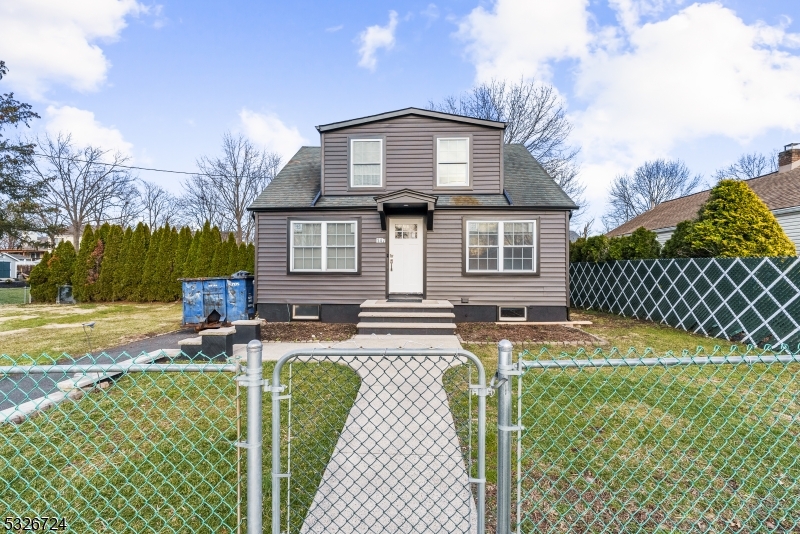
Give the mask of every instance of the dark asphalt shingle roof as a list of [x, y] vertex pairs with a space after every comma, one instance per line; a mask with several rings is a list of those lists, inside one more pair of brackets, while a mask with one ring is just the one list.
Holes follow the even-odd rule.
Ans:
[[[504, 145], [504, 187], [515, 207], [528, 207], [574, 209], [578, 208], [522, 145]], [[321, 147], [302, 147], [250, 206], [250, 210], [274, 210], [288, 208], [310, 208], [320, 189], [321, 163]], [[463, 207], [507, 207], [509, 204], [504, 194], [448, 195], [438, 194], [436, 208]], [[314, 208], [372, 208], [376, 206], [374, 194], [366, 195], [329, 196], [318, 198]]]

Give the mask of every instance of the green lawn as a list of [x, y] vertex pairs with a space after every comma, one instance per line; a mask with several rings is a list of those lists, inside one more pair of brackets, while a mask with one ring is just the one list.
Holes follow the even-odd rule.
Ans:
[[[800, 364], [740, 366], [530, 371], [522, 377], [522, 496], [522, 532], [713, 532], [793, 531], [800, 523], [800, 449], [796, 419], [800, 403]], [[747, 348], [649, 323], [597, 312], [573, 312], [573, 318], [590, 318], [595, 324], [584, 328], [623, 350], [641, 354], [650, 346], [660, 355], [669, 350], [678, 353], [684, 348], [707, 355], [722, 343], [721, 355], [732, 349], [746, 352]], [[487, 511], [492, 514], [495, 506], [497, 397], [490, 397], [487, 406]], [[514, 359], [526, 349], [525, 360], [604, 357], [593, 349], [565, 352], [563, 347], [515, 346]], [[490, 377], [496, 371], [497, 351], [496, 346], [464, 345], [482, 359]], [[453, 405], [455, 420], [466, 421], [464, 406]], [[513, 414], [517, 413], [517, 382], [515, 378]]]
[[67, 355], [80, 356], [89, 351], [89, 344], [82, 323], [95, 322], [94, 328], [89, 331], [92, 350], [96, 351], [115, 346], [153, 335], [176, 330], [181, 327], [182, 303], [95, 303], [72, 305], [38, 304], [0, 306], [0, 365], [40, 363], [51, 363]]
[[[232, 374], [129, 374], [107, 389], [94, 391], [77, 402], [66, 402], [21, 424], [0, 426], [0, 488], [0, 506], [6, 516], [56, 516], [66, 518], [70, 532], [186, 532], [233, 533], [237, 525], [237, 492], [241, 491], [242, 514], [246, 510], [245, 451], [233, 445], [246, 437], [246, 389], [240, 389], [241, 406], [237, 419], [237, 396]], [[357, 374], [345, 366], [329, 363], [292, 365], [293, 410], [292, 459], [293, 487], [292, 516], [296, 527], [300, 525], [341, 430], [360, 383]], [[270, 432], [271, 406], [265, 394], [264, 413], [264, 525], [269, 525], [271, 450]], [[264, 364], [265, 377], [271, 375], [273, 364]], [[282, 412], [284, 432], [288, 422], [288, 409]], [[288, 384], [290, 370], [287, 366], [284, 381]]]
[[28, 288], [16, 287], [4, 287], [0, 286], [0, 305], [17, 304], [15, 305], [26, 304], [30, 299], [30, 294]]

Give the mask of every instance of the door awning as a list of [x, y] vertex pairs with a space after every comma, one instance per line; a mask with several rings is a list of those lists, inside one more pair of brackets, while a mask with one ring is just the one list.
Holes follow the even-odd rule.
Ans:
[[403, 189], [379, 196], [374, 197], [377, 204], [377, 210], [380, 216], [382, 230], [386, 230], [386, 215], [399, 214], [426, 214], [427, 230], [433, 230], [433, 216], [436, 202], [438, 197], [419, 192], [409, 189]]

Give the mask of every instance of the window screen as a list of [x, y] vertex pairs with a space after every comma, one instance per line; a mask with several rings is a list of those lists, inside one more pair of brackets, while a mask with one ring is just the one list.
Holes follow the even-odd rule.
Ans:
[[437, 185], [444, 186], [449, 186], [460, 185], [464, 186], [469, 185], [469, 138], [439, 138], [437, 151]]
[[320, 305], [299, 304], [301, 305], [292, 305], [292, 319], [307, 320], [319, 320], [320, 310]]
[[352, 181], [351, 185], [354, 187], [382, 187], [382, 140], [378, 139], [371, 139], [369, 140], [351, 140], [352, 176]]
[[357, 271], [357, 223], [353, 221], [335, 222], [291, 222], [291, 271]]
[[516, 271], [525, 272], [536, 272], [536, 256], [535, 243], [536, 221], [468, 221], [467, 226], [467, 244], [466, 248], [468, 272], [512, 272]]
[[526, 308], [523, 306], [519, 307], [505, 306], [499, 306], [499, 321], [526, 321]]

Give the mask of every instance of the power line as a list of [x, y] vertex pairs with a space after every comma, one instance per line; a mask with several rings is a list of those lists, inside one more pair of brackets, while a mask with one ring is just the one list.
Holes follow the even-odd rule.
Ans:
[[[197, 175], [201, 174], [206, 176], [215, 177], [225, 177], [225, 175], [200, 173], [196, 172], [179, 171], [162, 169], [133, 166], [111, 163], [107, 163], [99, 161], [91, 161], [74, 158], [64, 158], [74, 161], [85, 163], [90, 163], [108, 166], [111, 166], [129, 169], [139, 170], [186, 175]], [[52, 159], [52, 157], [45, 154], [33, 153], [34, 156], [42, 157]]]

